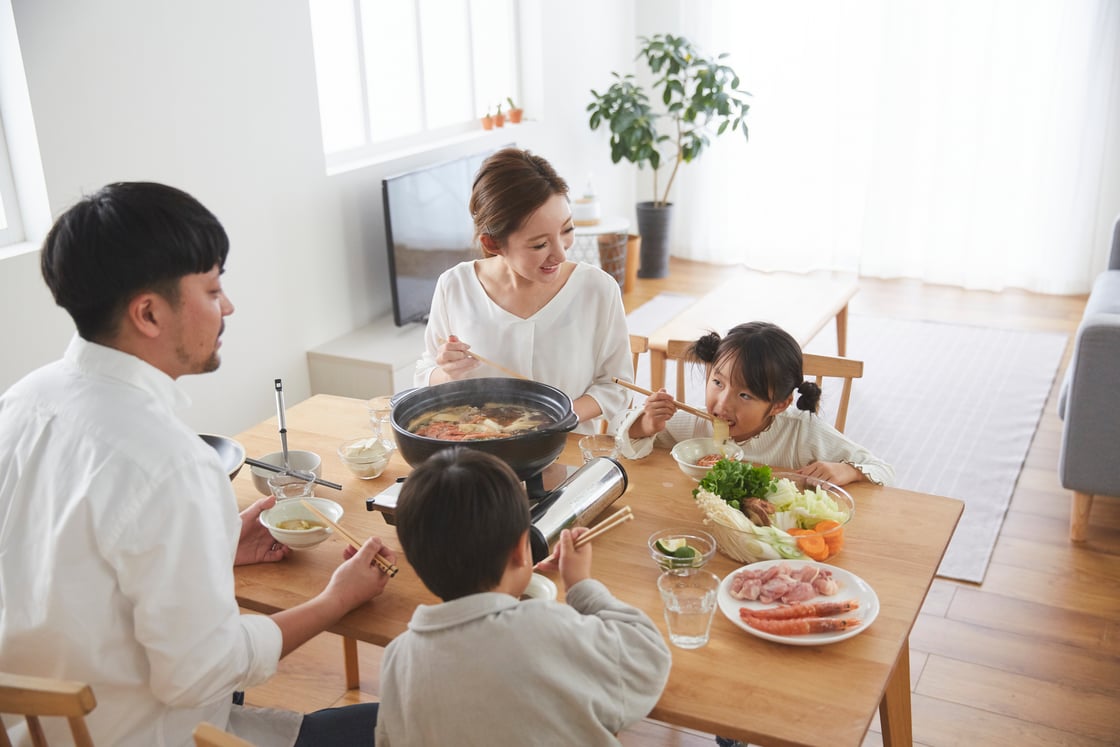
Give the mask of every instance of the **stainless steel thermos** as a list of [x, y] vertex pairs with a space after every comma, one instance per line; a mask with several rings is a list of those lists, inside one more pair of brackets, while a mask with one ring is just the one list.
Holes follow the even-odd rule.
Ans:
[[545, 559], [564, 528], [584, 526], [608, 507], [625, 492], [628, 482], [627, 474], [619, 462], [609, 457], [597, 457], [587, 462], [556, 488], [535, 504], [531, 509], [532, 526], [530, 532], [531, 547], [534, 564]]

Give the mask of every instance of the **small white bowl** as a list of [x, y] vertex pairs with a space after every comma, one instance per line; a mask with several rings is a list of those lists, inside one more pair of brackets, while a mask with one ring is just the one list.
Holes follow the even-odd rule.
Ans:
[[706, 475], [710, 467], [697, 464], [700, 459], [708, 455], [722, 453], [724, 457], [733, 461], [740, 461], [743, 456], [743, 450], [733, 441], [729, 440], [721, 445], [717, 445], [714, 439], [707, 437], [700, 437], [678, 442], [671, 451], [671, 455], [676, 460], [681, 471], [698, 482]]
[[546, 576], [534, 572], [531, 577], [528, 585], [522, 594], [522, 599], [530, 598], [535, 599], [556, 600], [558, 591], [555, 583]]
[[[269, 531], [275, 540], [295, 549], [309, 548], [326, 540], [333, 530], [329, 527], [323, 526], [323, 522], [302, 504], [301, 500], [305, 499], [333, 521], [338, 522], [343, 514], [343, 507], [330, 499], [313, 497], [299, 500], [295, 499], [281, 501], [271, 508], [261, 512], [260, 521]], [[314, 523], [318, 526], [307, 529], [284, 529], [280, 526], [286, 521], [303, 520]]]
[[[289, 450], [289, 466], [294, 469], [311, 472], [321, 478], [321, 457], [313, 452], [304, 450]], [[271, 495], [271, 491], [267, 482], [268, 478], [277, 473], [260, 467], [251, 466], [251, 475], [254, 486], [263, 495]], [[283, 453], [278, 451], [256, 458], [260, 461], [279, 466], [283, 465]]]
[[393, 444], [384, 441], [376, 435], [364, 435], [353, 437], [342, 443], [337, 450], [338, 456], [354, 475], [360, 479], [373, 479], [379, 477], [388, 465], [393, 452], [395, 448]]

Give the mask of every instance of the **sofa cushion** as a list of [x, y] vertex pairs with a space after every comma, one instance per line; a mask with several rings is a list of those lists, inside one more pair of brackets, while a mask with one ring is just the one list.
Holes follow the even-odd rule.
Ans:
[[[1082, 321], [1082, 328], [1089, 318], [1099, 313], [1103, 314], [1120, 315], [1120, 270], [1110, 270], [1100, 274], [1096, 280], [1085, 308]], [[1060, 391], [1058, 406], [1058, 414], [1064, 420], [1066, 416], [1069, 391], [1074, 370], [1074, 357], [1067, 368]], [[1120, 325], [1120, 318], [1116, 321]]]

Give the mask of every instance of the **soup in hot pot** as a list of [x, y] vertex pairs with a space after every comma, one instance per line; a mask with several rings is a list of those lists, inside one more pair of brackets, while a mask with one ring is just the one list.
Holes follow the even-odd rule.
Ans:
[[487, 403], [482, 406], [466, 405], [447, 407], [427, 412], [411, 421], [406, 429], [419, 436], [453, 441], [509, 438], [555, 422], [544, 410], [528, 406], [500, 403]]

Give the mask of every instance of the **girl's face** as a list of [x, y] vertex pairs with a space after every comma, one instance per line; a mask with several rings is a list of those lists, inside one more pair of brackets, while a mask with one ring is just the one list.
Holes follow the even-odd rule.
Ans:
[[556, 281], [560, 276], [560, 269], [574, 240], [574, 230], [569, 203], [564, 195], [556, 194], [551, 197], [532, 214], [520, 228], [510, 234], [504, 246], [497, 249], [512, 271], [526, 280], [546, 283]]
[[772, 417], [785, 410], [792, 401], [792, 394], [783, 402], [771, 403], [746, 389], [742, 384], [739, 376], [731, 377], [731, 360], [723, 358], [712, 366], [707, 379], [705, 397], [708, 413], [728, 421], [730, 436], [738, 442], [753, 436], [762, 431], [769, 423]]

